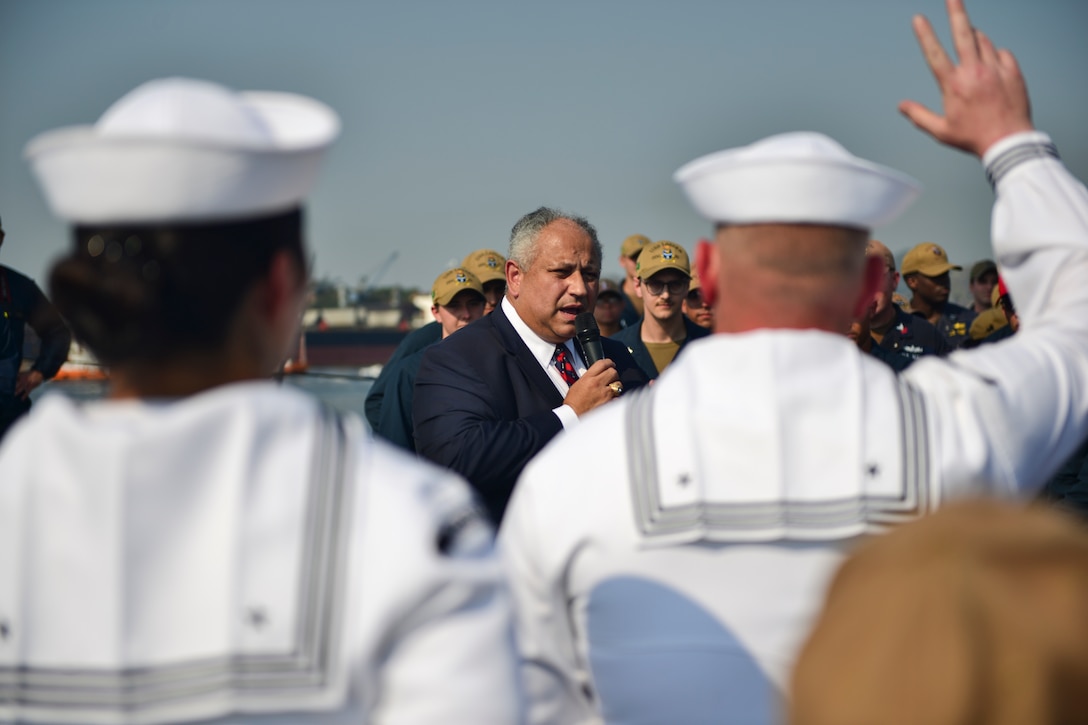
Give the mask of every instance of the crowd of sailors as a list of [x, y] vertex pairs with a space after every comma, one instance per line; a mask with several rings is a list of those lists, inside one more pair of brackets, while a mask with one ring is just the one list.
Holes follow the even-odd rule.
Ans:
[[[620, 244], [623, 282], [601, 280], [603, 246], [589, 218], [542, 206], [514, 221], [505, 253], [482, 248], [434, 279], [432, 324], [407, 337], [367, 398], [366, 422], [270, 378], [294, 343], [309, 284], [302, 209], [340, 124], [333, 110], [308, 96], [246, 92], [183, 77], [148, 81], [116, 101], [95, 124], [47, 132], [29, 141], [25, 156], [53, 212], [71, 225], [71, 243], [48, 276], [55, 312], [112, 372], [107, 398], [90, 402], [45, 395], [0, 444], [0, 721], [65, 723], [713, 723], [1088, 722], [1088, 531], [1059, 507], [1079, 507], [1088, 402], [1088, 189], [1065, 168], [1050, 137], [1033, 126], [1025, 83], [1014, 57], [972, 25], [960, 0], [947, 0], [955, 59], [920, 15], [912, 25], [942, 98], [940, 113], [908, 100], [898, 110], [934, 140], [977, 157], [995, 192], [992, 258], [971, 265], [972, 308], [949, 302], [950, 258], [940, 245], [925, 241], [897, 260], [872, 234], [904, 212], [921, 190], [914, 178], [860, 158], [823, 134], [790, 132], [696, 158], [673, 177], [713, 235], [691, 248], [634, 234]], [[20, 396], [51, 373], [49, 359], [27, 374], [0, 375], [8, 396]], [[1043, 490], [1061, 506], [1025, 506]], [[0, 285], [5, 319], [21, 313]], [[895, 299], [902, 278], [911, 299]]]

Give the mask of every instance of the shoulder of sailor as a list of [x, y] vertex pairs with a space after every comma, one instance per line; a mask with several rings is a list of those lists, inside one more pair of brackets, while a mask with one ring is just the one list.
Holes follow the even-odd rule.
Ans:
[[[630, 490], [627, 459], [629, 455], [626, 439], [626, 396], [592, 411], [583, 418], [575, 431], [561, 433], [531, 460], [519, 478], [499, 531], [500, 549], [530, 550], [540, 570], [554, 576], [564, 569], [571, 556], [588, 542], [607, 539], [617, 526], [623, 528], [630, 520]], [[587, 441], [592, 441], [590, 450], [586, 451]]]
[[614, 401], [591, 411], [581, 418], [576, 429], [562, 432], [529, 462], [519, 480], [515, 492], [522, 487], [544, 491], [533, 506], [552, 501], [560, 509], [567, 509], [590, 496], [601, 487], [625, 480], [628, 423], [630, 402], [647, 388], [628, 393]]
[[366, 451], [359, 458], [358, 480], [367, 490], [368, 524], [414, 536], [420, 531], [437, 555], [448, 558], [473, 558], [486, 557], [492, 555], [494, 532], [485, 513], [468, 484], [456, 474], [407, 453], [379, 439], [371, 437], [365, 440]]

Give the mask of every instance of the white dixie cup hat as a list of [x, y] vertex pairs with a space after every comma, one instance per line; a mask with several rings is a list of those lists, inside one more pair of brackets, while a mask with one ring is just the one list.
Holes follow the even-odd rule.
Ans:
[[145, 82], [113, 104], [93, 126], [66, 127], [41, 134], [29, 142], [24, 153], [54, 214], [72, 223], [141, 223], [217, 221], [268, 215], [299, 206], [314, 186], [322, 155], [339, 133], [340, 121], [333, 109], [311, 98], [285, 92], [236, 92], [212, 82], [183, 78], [167, 78]]
[[727, 224], [787, 223], [830, 225], [868, 229], [890, 222], [907, 208], [920, 194], [921, 185], [908, 175], [854, 156], [833, 139], [815, 132], [792, 132], [768, 137], [747, 146], [724, 150], [693, 160], [675, 172], [674, 177], [698, 212], [710, 221]]

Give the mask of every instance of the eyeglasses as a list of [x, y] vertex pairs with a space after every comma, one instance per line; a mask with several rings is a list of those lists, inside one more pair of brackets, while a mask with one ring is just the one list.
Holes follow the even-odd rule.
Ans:
[[689, 304], [695, 307], [703, 307], [704, 302], [700, 288], [688, 292], [686, 299]]
[[666, 282], [658, 280], [643, 280], [642, 283], [653, 296], [660, 296], [666, 287], [671, 295], [677, 296], [686, 293], [691, 281], [685, 279], [679, 279]]
[[610, 295], [604, 296], [598, 296], [596, 303], [598, 305], [615, 305], [622, 304], [623, 302], [622, 298], [616, 296]]

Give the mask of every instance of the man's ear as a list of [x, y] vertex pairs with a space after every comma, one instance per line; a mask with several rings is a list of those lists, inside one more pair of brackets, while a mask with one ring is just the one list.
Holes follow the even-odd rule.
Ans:
[[261, 289], [260, 304], [260, 312], [269, 319], [275, 319], [282, 315], [287, 315], [291, 318], [297, 317], [297, 302], [300, 289], [305, 287], [305, 281], [298, 262], [288, 251], [282, 250], [275, 253], [271, 260]]
[[524, 277], [524, 272], [513, 259], [507, 259], [505, 269], [507, 293], [514, 299], [517, 299], [520, 294], [520, 287]]
[[254, 360], [262, 370], [271, 371], [278, 367], [296, 344], [306, 297], [306, 277], [301, 263], [289, 251], [281, 250], [274, 254], [265, 273], [253, 286], [247, 296], [244, 324], [249, 328], [248, 339], [252, 344], [250, 350]]
[[858, 319], [864, 314], [874, 300], [875, 295], [880, 291], [882, 279], [886, 268], [884, 259], [879, 256], [866, 256], [861, 288], [858, 298], [855, 303], [854, 318]]
[[438, 314], [438, 305], [436, 304], [431, 306], [431, 311], [435, 321], [438, 322], [442, 322]]
[[700, 279], [702, 296], [707, 306], [713, 306], [717, 298], [717, 294], [719, 255], [717, 245], [712, 243], [705, 239], [700, 239], [696, 247], [696, 271]]

